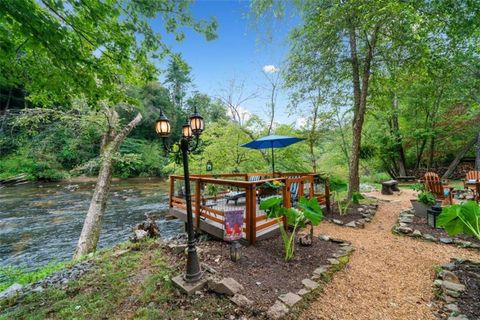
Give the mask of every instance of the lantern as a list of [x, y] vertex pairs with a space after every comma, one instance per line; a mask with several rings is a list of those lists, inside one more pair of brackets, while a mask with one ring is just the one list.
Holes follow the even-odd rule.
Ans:
[[208, 172], [213, 170], [213, 162], [212, 164], [211, 160], [208, 160], [206, 164], [206, 171]]
[[194, 135], [198, 136], [199, 135], [203, 132], [204, 128], [204, 121], [202, 116], [197, 112], [196, 108], [195, 106], [194, 112], [190, 118], [190, 126], [192, 131]]
[[428, 209], [427, 210], [427, 222], [429, 226], [433, 228], [437, 228], [437, 218], [440, 214], [442, 210], [440, 206], [434, 206]]
[[182, 137], [186, 139], [190, 139], [192, 136], [192, 130], [189, 124], [187, 123], [182, 126]]
[[155, 130], [158, 135], [163, 138], [169, 136], [171, 131], [170, 121], [168, 119], [164, 114], [162, 110], [160, 110], [160, 115], [155, 125]]
[[236, 262], [240, 260], [241, 256], [241, 247], [242, 247], [239, 241], [232, 241], [230, 245], [230, 257], [233, 262]]

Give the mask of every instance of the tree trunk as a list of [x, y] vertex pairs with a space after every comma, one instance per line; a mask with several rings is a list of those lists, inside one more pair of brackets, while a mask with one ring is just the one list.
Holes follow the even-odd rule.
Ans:
[[478, 134], [476, 150], [475, 170], [480, 171], [480, 131]]
[[430, 142], [429, 159], [428, 166], [429, 170], [431, 168], [433, 168], [434, 155], [435, 151], [435, 137], [436, 136], [432, 135]]
[[398, 172], [400, 176], [406, 176], [406, 165], [405, 156], [402, 139], [399, 128], [398, 119], [398, 96], [394, 93], [392, 105], [393, 110], [392, 121], [392, 127], [395, 139], [397, 152], [396, 163], [397, 169], [398, 167]]
[[126, 126], [120, 132], [116, 132], [115, 128], [117, 120], [117, 116], [115, 111], [106, 110], [107, 118], [109, 122], [109, 129], [102, 139], [102, 161], [94, 192], [76, 249], [73, 259], [77, 259], [84, 255], [94, 252], [100, 236], [102, 222], [111, 183], [113, 158], [114, 155], [126, 137], [137, 124], [141, 121], [142, 117], [140, 113]]
[[449, 177], [453, 172], [459, 163], [460, 161], [469, 150], [474, 146], [477, 141], [478, 137], [480, 136], [480, 132], [479, 132], [477, 137], [477, 135], [468, 142], [460, 151], [450, 165], [445, 173], [442, 177], [442, 179], [448, 179]]
[[347, 199], [351, 199], [354, 192], [358, 192], [360, 183], [359, 172], [359, 162], [361, 142], [361, 137], [367, 103], [368, 90], [372, 60], [376, 41], [376, 37], [380, 26], [377, 24], [370, 40], [366, 39], [367, 45], [367, 50], [364, 61], [361, 87], [360, 88], [359, 75], [359, 66], [357, 54], [355, 29], [353, 27], [350, 31], [350, 44], [352, 63], [352, 69], [354, 93], [354, 116], [352, 128], [352, 143], [350, 156], [349, 177], [349, 182]]

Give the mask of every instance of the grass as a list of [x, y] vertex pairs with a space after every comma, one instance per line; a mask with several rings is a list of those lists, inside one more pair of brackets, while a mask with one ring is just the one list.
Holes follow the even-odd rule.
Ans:
[[53, 262], [37, 270], [33, 271], [27, 271], [22, 267], [17, 267], [9, 266], [0, 268], [0, 292], [11, 286], [12, 284], [17, 283], [24, 285], [31, 283], [34, 283], [63, 268], [69, 264], [66, 262]]
[[[5, 311], [0, 314], [0, 319], [114, 319], [118, 318], [145, 319], [216, 319], [223, 318], [227, 315], [233, 313], [233, 307], [227, 299], [211, 294], [205, 294], [203, 298], [196, 297], [188, 298], [179, 293], [172, 286], [171, 277], [183, 271], [183, 266], [172, 265], [166, 259], [160, 246], [152, 240], [138, 244], [124, 244], [98, 254], [92, 258], [96, 266], [80, 279], [70, 281], [65, 288], [49, 288], [41, 293], [31, 293], [22, 298], [15, 298], [0, 301], [0, 309]], [[120, 249], [128, 249], [128, 252], [117, 257], [113, 254]]]

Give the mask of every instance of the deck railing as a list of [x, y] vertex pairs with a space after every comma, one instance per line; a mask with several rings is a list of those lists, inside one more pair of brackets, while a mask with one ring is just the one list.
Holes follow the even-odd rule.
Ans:
[[[242, 229], [242, 237], [250, 243], [254, 243], [258, 239], [267, 237], [277, 230], [279, 225], [277, 219], [268, 219], [266, 213], [259, 209], [259, 203], [265, 195], [265, 190], [260, 187], [266, 182], [280, 181], [284, 185], [279, 193], [283, 198], [284, 207], [291, 207], [302, 196], [315, 197], [330, 210], [328, 178], [321, 178], [318, 174], [308, 173], [266, 173], [233, 173], [231, 174], [201, 175], [190, 175], [192, 195], [192, 208], [195, 227], [220, 238], [223, 236], [223, 228], [225, 212], [229, 210], [243, 210], [244, 223]], [[170, 180], [170, 189], [169, 204], [173, 215], [184, 220], [186, 219], [186, 206], [183, 192], [184, 188], [184, 177], [179, 175], [171, 175]], [[322, 194], [316, 190], [321, 183], [323, 187]]]

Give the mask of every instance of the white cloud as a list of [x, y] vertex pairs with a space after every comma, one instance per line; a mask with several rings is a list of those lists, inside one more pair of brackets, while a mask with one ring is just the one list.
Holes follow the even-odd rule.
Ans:
[[271, 74], [275, 73], [280, 71], [279, 68], [278, 68], [273, 65], [264, 65], [262, 69], [264, 73]]

